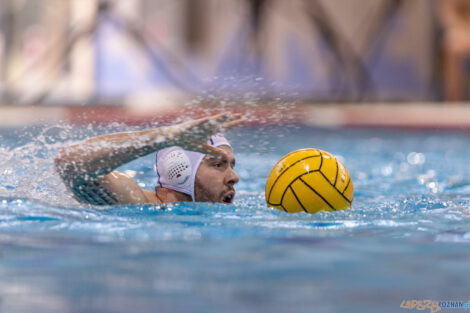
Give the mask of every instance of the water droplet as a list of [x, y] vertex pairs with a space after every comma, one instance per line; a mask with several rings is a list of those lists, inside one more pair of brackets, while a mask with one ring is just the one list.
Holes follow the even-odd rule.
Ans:
[[425, 155], [422, 153], [414, 152], [412, 152], [408, 154], [407, 159], [408, 163], [412, 165], [420, 165], [425, 163]]

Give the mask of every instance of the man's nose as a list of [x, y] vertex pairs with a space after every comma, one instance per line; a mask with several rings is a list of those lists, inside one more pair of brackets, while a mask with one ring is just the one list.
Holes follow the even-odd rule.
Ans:
[[227, 176], [226, 178], [227, 184], [234, 186], [237, 182], [238, 184], [239, 179], [238, 175], [237, 175], [233, 169], [234, 168], [229, 167]]

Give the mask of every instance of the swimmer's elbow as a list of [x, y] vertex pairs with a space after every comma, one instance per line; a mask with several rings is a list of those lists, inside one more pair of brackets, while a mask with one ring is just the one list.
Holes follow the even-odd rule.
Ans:
[[60, 173], [63, 172], [66, 167], [67, 160], [65, 150], [64, 148], [61, 148], [55, 156], [54, 159], [54, 164], [56, 171]]
[[60, 175], [62, 179], [67, 181], [68, 180], [72, 177], [77, 176], [75, 162], [69, 157], [69, 153], [68, 152], [65, 148], [61, 148], [55, 156], [54, 159], [54, 165], [56, 172]]

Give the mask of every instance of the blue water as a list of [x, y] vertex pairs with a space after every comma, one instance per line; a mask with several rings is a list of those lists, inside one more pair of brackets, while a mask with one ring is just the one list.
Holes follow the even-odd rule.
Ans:
[[[240, 181], [234, 205], [180, 203], [167, 205], [127, 205], [99, 208], [77, 204], [53, 171], [51, 158], [61, 145], [94, 134], [124, 128], [118, 124], [108, 128], [90, 127], [82, 129], [60, 126], [0, 130], [0, 312], [319, 312], [407, 312], [400, 306], [403, 300], [468, 301], [470, 248], [470, 136], [463, 132], [432, 132], [365, 129], [316, 129], [303, 127], [261, 128], [245, 128], [227, 134], [234, 144]], [[265, 206], [264, 185], [271, 168], [281, 156], [293, 150], [306, 147], [314, 147], [336, 154], [349, 170], [354, 182], [355, 196], [352, 210], [310, 215], [305, 213], [289, 214]], [[154, 189], [154, 156], [148, 156], [122, 167], [144, 188]]]

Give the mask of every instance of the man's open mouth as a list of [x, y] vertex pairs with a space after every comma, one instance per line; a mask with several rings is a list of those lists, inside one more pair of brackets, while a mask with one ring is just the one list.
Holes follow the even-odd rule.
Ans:
[[231, 204], [233, 202], [235, 194], [235, 192], [230, 192], [226, 194], [225, 194], [222, 199], [222, 202], [227, 204]]

